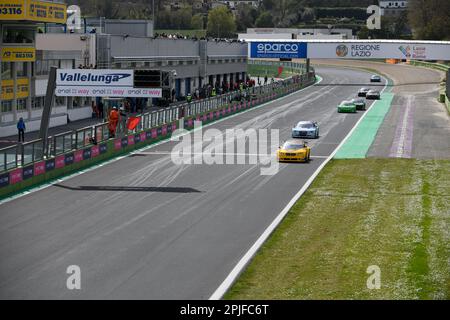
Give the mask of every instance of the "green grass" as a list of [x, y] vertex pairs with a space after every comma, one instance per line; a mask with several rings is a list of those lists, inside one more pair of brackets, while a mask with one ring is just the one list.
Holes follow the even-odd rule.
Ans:
[[[449, 264], [450, 238], [450, 160], [376, 159], [353, 159], [349, 160], [334, 160], [330, 162], [305, 194], [294, 206], [281, 224], [264, 245], [225, 297], [227, 299], [450, 299], [450, 268]], [[381, 268], [381, 290], [369, 290], [366, 285], [369, 275], [366, 271], [372, 264]]]
[[[269, 78], [273, 77], [278, 78], [278, 66], [262, 65], [256, 65], [248, 64], [248, 74], [253, 77], [264, 77], [266, 74]], [[284, 79], [289, 77], [295, 74], [299, 74], [299, 72], [295, 72], [295, 68], [294, 70], [285, 67], [280, 77]]]

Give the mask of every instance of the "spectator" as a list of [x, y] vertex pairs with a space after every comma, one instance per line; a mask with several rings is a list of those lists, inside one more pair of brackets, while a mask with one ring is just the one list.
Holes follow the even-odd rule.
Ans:
[[110, 137], [115, 137], [115, 135], [117, 127], [119, 120], [119, 113], [117, 107], [113, 107], [109, 115], [109, 123], [108, 127], [109, 129]]
[[24, 136], [25, 130], [26, 128], [25, 123], [22, 117], [21, 116], [17, 124], [18, 134], [18, 141], [21, 142], [25, 142]]
[[97, 107], [98, 109], [98, 114], [100, 119], [103, 119], [104, 117], [104, 105], [102, 101], [100, 101]]

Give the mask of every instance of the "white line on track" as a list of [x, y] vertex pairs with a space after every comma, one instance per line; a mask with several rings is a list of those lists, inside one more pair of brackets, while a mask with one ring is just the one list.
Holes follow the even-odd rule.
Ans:
[[[286, 206], [276, 217], [263, 233], [250, 248], [231, 271], [225, 279], [210, 297], [209, 300], [217, 300], [221, 299], [236, 280], [255, 255], [259, 249], [269, 237], [276, 228], [281, 222], [295, 203], [304, 193], [309, 187], [322, 170], [334, 156], [340, 148], [353, 133], [359, 124], [365, 117], [370, 110], [375, 105], [374, 101], [341, 142], [327, 158], [317, 169], [297, 193], [289, 202]], [[388, 84], [387, 78], [383, 77], [385, 81], [385, 85], [381, 93], [384, 92]]]
[[[151, 149], [163, 144], [171, 141], [170, 137], [151, 145], [148, 145], [124, 155], [120, 156], [114, 158], [93, 166], [87, 169], [82, 170], [61, 178], [52, 181], [42, 185], [38, 187], [35, 187], [21, 193], [10, 196], [0, 201], [0, 205], [1, 205], [20, 198], [27, 195], [50, 187], [56, 183], [60, 183], [80, 175], [97, 169], [101, 167], [115, 162], [123, 159], [137, 153], [141, 152], [145, 150]], [[251, 108], [239, 112], [205, 125], [200, 128], [195, 129], [183, 134], [177, 135], [180, 137], [202, 129], [241, 115], [264, 107], [272, 103], [277, 102], [281, 100], [313, 87], [313, 86], [322, 82], [323, 78], [319, 76], [316, 76], [319, 80], [312, 85], [301, 89], [292, 93], [279, 98]]]

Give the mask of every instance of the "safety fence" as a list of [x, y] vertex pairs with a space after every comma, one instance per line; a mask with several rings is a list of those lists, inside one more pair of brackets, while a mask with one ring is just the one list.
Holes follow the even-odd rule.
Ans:
[[62, 133], [49, 137], [45, 148], [41, 139], [0, 149], [0, 192], [5, 186], [13, 185], [35, 176], [85, 160], [92, 159], [107, 152], [116, 151], [145, 142], [146, 144], [165, 137], [178, 128], [180, 119], [184, 120], [184, 127], [188, 129], [192, 128], [194, 121], [210, 122], [272, 100], [291, 93], [314, 83], [315, 79], [315, 72], [311, 72], [266, 85], [247, 88], [241, 91], [235, 91], [211, 98], [178, 105], [155, 111], [137, 115], [140, 119], [138, 126], [132, 130], [128, 130], [124, 123], [117, 130], [115, 137], [110, 137], [107, 122], [92, 126]]
[[268, 76], [266, 77], [286, 78], [292, 75], [297, 74], [301, 74], [306, 73], [306, 64], [302, 63], [286, 61], [285, 62], [279, 61], [258, 60], [248, 60], [247, 65], [248, 65], [247, 70], [249, 75], [253, 77], [261, 77]]

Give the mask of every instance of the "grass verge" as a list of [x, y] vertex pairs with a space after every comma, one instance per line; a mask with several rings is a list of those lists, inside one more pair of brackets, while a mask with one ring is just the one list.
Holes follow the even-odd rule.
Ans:
[[[264, 245], [238, 280], [225, 296], [225, 299], [450, 299], [450, 268], [449, 264], [450, 236], [450, 160], [376, 159], [353, 159], [349, 160], [332, 160], [325, 168], [306, 193], [293, 207], [285, 219]], [[368, 267], [375, 265], [381, 268], [381, 289], [368, 289], [366, 284], [369, 276], [366, 272]]]

